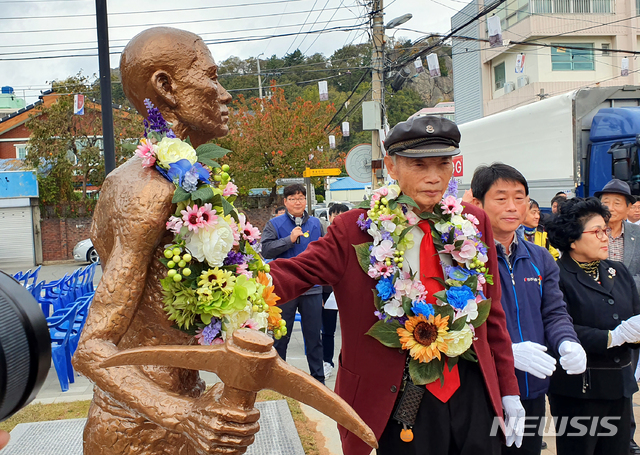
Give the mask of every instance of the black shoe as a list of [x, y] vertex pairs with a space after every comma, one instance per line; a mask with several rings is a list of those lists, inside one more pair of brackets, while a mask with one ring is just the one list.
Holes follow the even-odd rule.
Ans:
[[546, 442], [544, 441], [543, 440], [541, 448], [542, 450], [546, 450], [548, 447]]
[[640, 455], [640, 447], [634, 442], [636, 441], [631, 440], [630, 445], [630, 449], [629, 453], [632, 455]]

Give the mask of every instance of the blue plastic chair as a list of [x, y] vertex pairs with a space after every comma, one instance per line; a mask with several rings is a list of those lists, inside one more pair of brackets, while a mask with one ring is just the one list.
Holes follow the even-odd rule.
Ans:
[[62, 308], [65, 308], [70, 305], [75, 301], [77, 297], [76, 292], [76, 286], [78, 281], [78, 277], [81, 269], [77, 269], [69, 276], [64, 275], [66, 277], [60, 284], [60, 303]]
[[71, 356], [70, 339], [73, 333], [73, 327], [78, 311], [79, 305], [72, 305], [62, 314], [48, 318], [47, 321], [50, 333], [52, 345], [52, 349], [51, 353], [53, 362], [60, 385], [63, 392], [68, 391], [70, 382], [74, 383], [74, 376], [73, 367], [71, 363]]
[[93, 280], [95, 272], [95, 268], [96, 264], [92, 263], [84, 268], [79, 272], [78, 281], [76, 284], [76, 298], [81, 297], [93, 291]]
[[24, 274], [25, 273], [21, 271], [17, 271], [13, 276], [17, 281], [20, 281], [22, 278]]
[[31, 287], [30, 291], [34, 298], [38, 301], [40, 300], [44, 283], [44, 281], [39, 281], [36, 285]]
[[38, 300], [45, 316], [45, 317], [49, 317], [54, 311], [63, 307], [62, 303], [60, 302], [61, 296], [61, 288], [62, 284], [68, 277], [66, 274], [65, 276], [57, 280], [43, 284], [40, 298]]
[[38, 276], [41, 268], [42, 268], [42, 264], [34, 270], [26, 277], [26, 288], [30, 290], [36, 285]]

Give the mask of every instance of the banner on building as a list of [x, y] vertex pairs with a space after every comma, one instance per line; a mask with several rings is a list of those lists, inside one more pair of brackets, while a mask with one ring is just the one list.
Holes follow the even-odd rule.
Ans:
[[487, 24], [489, 39], [490, 47], [502, 46], [501, 22], [499, 17], [494, 15], [487, 19]]
[[334, 149], [336, 148], [336, 144], [335, 137], [334, 135], [329, 135], [329, 141], [330, 149]]
[[84, 95], [82, 94], [78, 94], [74, 95], [74, 115], [84, 115]]
[[621, 76], [628, 76], [629, 74], [629, 61], [628, 57], [623, 57], [621, 63]]
[[424, 72], [424, 68], [423, 65], [422, 60], [419, 56], [414, 62], [414, 64], [417, 73], [421, 73]]
[[525, 58], [525, 54], [518, 54], [516, 58], [515, 74], [516, 73], [523, 73], [524, 71]]
[[433, 53], [432, 53], [428, 55], [427, 56], [427, 63], [429, 71], [430, 76], [433, 77], [437, 77], [441, 76], [440, 68], [437, 54]]
[[328, 91], [328, 85], [327, 81], [320, 81], [318, 82], [319, 90], [319, 95], [320, 101], [327, 101], [329, 96]]
[[350, 126], [348, 121], [344, 121], [346, 122], [342, 122], [342, 133], [343, 137], [349, 137], [350, 132], [349, 127]]

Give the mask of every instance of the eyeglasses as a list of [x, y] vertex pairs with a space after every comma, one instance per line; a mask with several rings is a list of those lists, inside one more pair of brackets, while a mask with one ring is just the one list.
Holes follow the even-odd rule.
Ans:
[[306, 198], [287, 198], [288, 201], [296, 203], [302, 203], [306, 202]]
[[588, 231], [584, 231], [581, 233], [590, 233], [595, 234], [596, 238], [600, 240], [604, 240], [609, 237], [608, 236], [607, 231], [606, 229], [599, 228], [595, 228], [595, 229]]

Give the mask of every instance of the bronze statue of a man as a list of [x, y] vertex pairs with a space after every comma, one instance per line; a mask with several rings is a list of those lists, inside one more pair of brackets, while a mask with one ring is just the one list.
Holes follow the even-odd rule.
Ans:
[[[84, 453], [92, 455], [123, 454], [151, 454], [244, 453], [258, 430], [258, 410], [245, 411], [228, 408], [218, 401], [221, 387], [215, 387], [204, 395], [204, 384], [196, 371], [154, 366], [124, 366], [113, 368], [99, 368], [101, 362], [121, 350], [140, 346], [183, 345], [190, 343], [190, 336], [172, 327], [163, 309], [161, 279], [167, 270], [158, 260], [165, 244], [173, 241], [164, 224], [175, 209], [171, 202], [175, 187], [154, 169], [142, 167], [140, 158], [134, 157], [110, 174], [103, 185], [91, 228], [92, 241], [102, 260], [103, 277], [96, 291], [91, 310], [74, 359], [75, 368], [95, 383], [96, 387], [84, 434]], [[216, 65], [206, 45], [196, 34], [163, 27], [147, 30], [134, 37], [123, 51], [120, 67], [125, 94], [141, 113], [146, 112], [143, 99], [148, 98], [158, 107], [179, 138], [190, 138], [194, 147], [227, 133], [229, 93], [218, 82]]]

